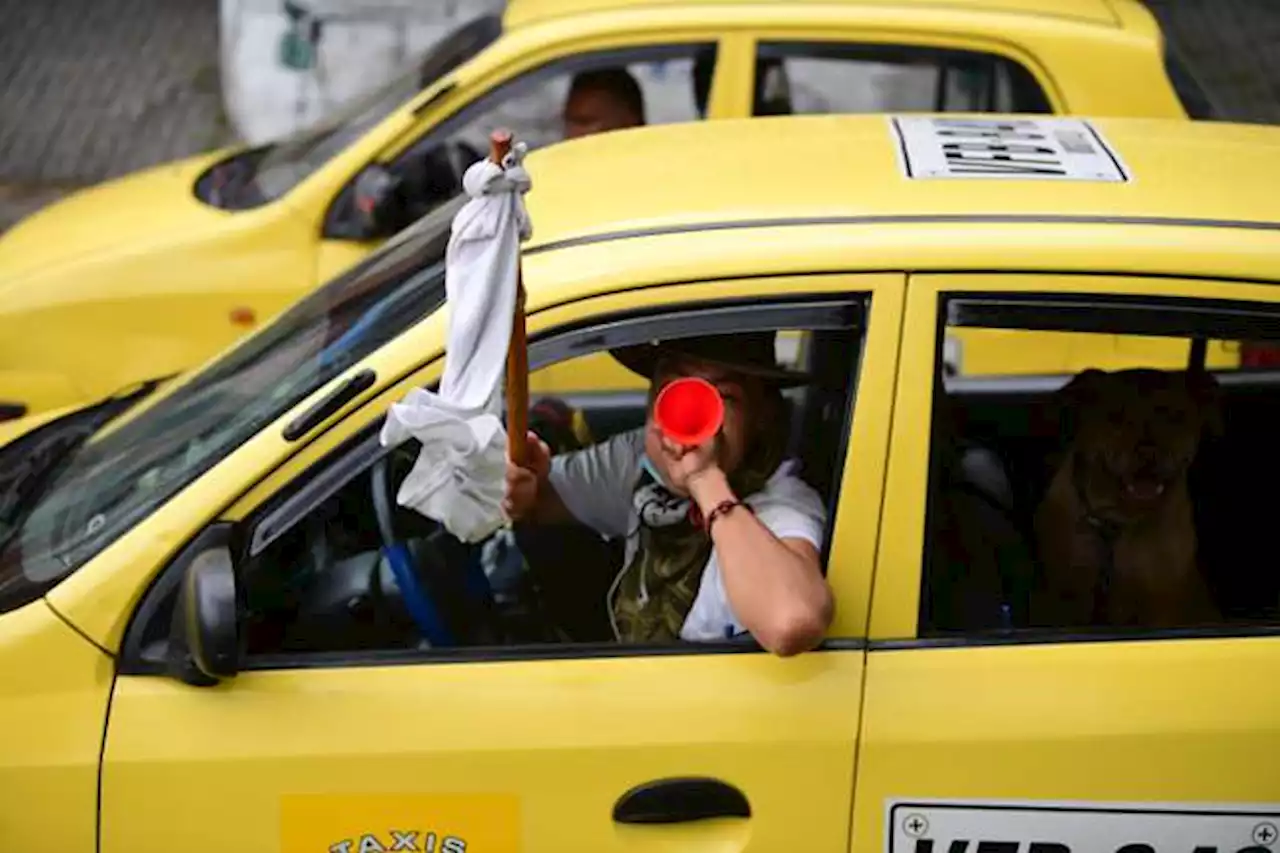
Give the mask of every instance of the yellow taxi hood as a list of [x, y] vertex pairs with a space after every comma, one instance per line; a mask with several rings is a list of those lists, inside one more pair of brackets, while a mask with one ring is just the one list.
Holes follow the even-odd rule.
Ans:
[[194, 195], [194, 184], [202, 172], [229, 152], [220, 151], [157, 166], [83, 189], [34, 213], [0, 236], [0, 284], [16, 276], [68, 263], [122, 245], [134, 247], [178, 233], [207, 228], [234, 214], [202, 203]]

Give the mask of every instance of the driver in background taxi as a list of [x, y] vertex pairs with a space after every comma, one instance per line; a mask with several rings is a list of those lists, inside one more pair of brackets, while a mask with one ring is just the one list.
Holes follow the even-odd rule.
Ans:
[[568, 140], [604, 132], [646, 125], [644, 97], [639, 83], [624, 66], [583, 71], [573, 78], [563, 108], [564, 139]]
[[[552, 457], [546, 445], [531, 432], [525, 466], [508, 465], [505, 510], [514, 521], [543, 524], [577, 521], [610, 538], [625, 537], [624, 566], [609, 589], [609, 616], [617, 640], [629, 643], [723, 640], [748, 631], [763, 648], [784, 657], [812, 649], [821, 641], [834, 615], [834, 601], [820, 564], [826, 512], [819, 494], [801, 480], [784, 458], [788, 430], [781, 388], [806, 382], [806, 375], [779, 368], [774, 358], [774, 335], [754, 333], [681, 340], [613, 351], [616, 360], [651, 381], [646, 425], [587, 448]], [[653, 402], [664, 384], [683, 376], [701, 377], [716, 386], [726, 404], [720, 434], [696, 448], [679, 448], [663, 436], [653, 420]]]

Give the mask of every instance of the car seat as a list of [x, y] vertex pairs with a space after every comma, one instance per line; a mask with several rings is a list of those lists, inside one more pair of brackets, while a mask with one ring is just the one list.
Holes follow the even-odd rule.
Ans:
[[940, 379], [936, 384], [931, 479], [927, 510], [925, 570], [921, 601], [920, 623], [922, 634], [1011, 630], [1027, 624], [1029, 601], [1036, 571], [1032, 540], [1017, 504], [1017, 493], [1001, 456], [994, 448], [959, 435], [950, 402]]
[[810, 341], [809, 368], [813, 380], [803, 389], [792, 418], [792, 446], [800, 463], [800, 477], [821, 495], [830, 512], [834, 512], [835, 492], [835, 476], [844, 469], [839, 455], [847, 429], [846, 416], [856, 390], [853, 386], [858, 334], [850, 329], [836, 332], [815, 333]]

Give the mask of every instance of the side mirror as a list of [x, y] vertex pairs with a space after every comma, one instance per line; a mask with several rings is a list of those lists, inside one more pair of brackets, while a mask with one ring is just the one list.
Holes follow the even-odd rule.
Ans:
[[215, 547], [203, 552], [193, 560], [185, 572], [174, 608], [170, 640], [170, 671], [185, 682], [201, 686], [209, 686], [237, 673], [240, 655], [239, 616], [236, 579], [231, 552], [227, 547]]
[[354, 206], [361, 233], [369, 239], [390, 237], [407, 225], [401, 194], [401, 180], [383, 165], [371, 164], [359, 173], [354, 184]]
[[357, 175], [352, 188], [352, 205], [360, 237], [367, 240], [390, 238], [463, 191], [463, 177], [469, 167], [484, 156], [465, 142], [451, 140], [438, 144], [430, 144], [411, 156], [403, 158], [393, 171], [380, 164], [370, 164]]

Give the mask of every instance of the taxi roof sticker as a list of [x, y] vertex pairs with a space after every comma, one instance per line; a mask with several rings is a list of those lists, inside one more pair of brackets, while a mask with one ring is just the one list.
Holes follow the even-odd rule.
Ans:
[[1129, 182], [1130, 174], [1115, 151], [1089, 121], [1075, 118], [1014, 119], [1010, 118], [946, 118], [915, 116], [892, 116], [888, 118], [898, 140], [900, 168], [908, 179], [942, 178], [980, 180], [1022, 179], [1060, 181]]

